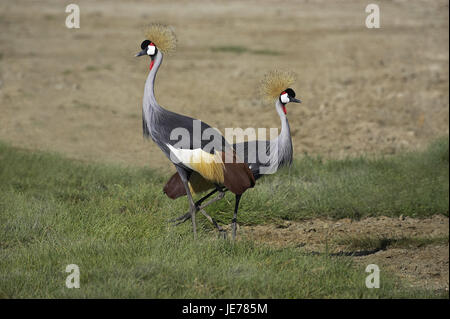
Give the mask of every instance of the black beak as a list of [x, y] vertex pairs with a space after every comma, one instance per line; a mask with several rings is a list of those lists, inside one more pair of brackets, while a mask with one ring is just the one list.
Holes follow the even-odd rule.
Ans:
[[135, 55], [135, 57], [139, 57], [140, 56], [148, 54], [147, 53], [146, 49], [145, 49], [141, 51]]
[[294, 98], [290, 98], [290, 102], [299, 103], [301, 103], [301, 100]]

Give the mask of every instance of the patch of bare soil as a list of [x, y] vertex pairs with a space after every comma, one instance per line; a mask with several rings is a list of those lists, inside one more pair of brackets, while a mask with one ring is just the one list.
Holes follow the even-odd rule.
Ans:
[[365, 267], [369, 264], [377, 264], [380, 268], [382, 272], [392, 272], [404, 279], [409, 283], [411, 287], [417, 287], [435, 290], [449, 290], [449, 247], [448, 243], [445, 245], [427, 245], [426, 247], [414, 248], [396, 248], [384, 250], [371, 255], [360, 257], [355, 257], [355, 261], [363, 267]]
[[[411, 286], [435, 290], [439, 289], [448, 290], [449, 286], [449, 246], [448, 242], [449, 228], [449, 218], [441, 215], [436, 215], [431, 218], [423, 219], [404, 218], [376, 217], [367, 218], [357, 221], [346, 218], [338, 220], [315, 219], [298, 222], [287, 221], [276, 224], [252, 226], [243, 226], [239, 229], [240, 237], [250, 239], [262, 244], [281, 247], [301, 247], [305, 252], [323, 253], [327, 251], [332, 254], [354, 255], [354, 261], [363, 268], [372, 263], [377, 264], [382, 272], [394, 273], [407, 281]], [[379, 242], [380, 246], [375, 245]]]

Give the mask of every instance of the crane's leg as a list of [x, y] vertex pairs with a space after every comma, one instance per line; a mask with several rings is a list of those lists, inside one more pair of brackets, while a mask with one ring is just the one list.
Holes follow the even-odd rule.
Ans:
[[225, 239], [227, 235], [226, 230], [225, 230], [217, 223], [215, 219], [208, 215], [204, 210], [205, 209], [200, 209], [200, 210], [207, 219], [216, 227], [219, 232], [219, 237], [221, 237]]
[[[225, 193], [219, 193], [221, 194], [217, 194], [217, 196], [209, 201], [207, 203], [200, 206], [196, 203], [200, 202], [200, 200], [196, 202], [195, 203], [195, 207], [197, 207], [197, 211], [203, 211], [203, 215], [205, 215], [208, 219], [211, 218], [204, 210], [205, 207], [210, 205], [214, 203], [223, 198], [224, 194]], [[168, 220], [173, 223], [178, 222], [174, 225], [177, 226], [183, 223], [189, 219], [190, 217], [191, 219], [191, 214], [192, 213], [188, 212], [187, 213], [176, 218]]]
[[240, 198], [241, 200], [241, 195], [236, 195], [235, 200], [235, 206], [234, 215], [232, 221], [232, 239], [235, 240], [236, 236], [236, 229], [237, 215], [239, 206]]
[[[217, 192], [220, 189], [215, 189], [206, 195], [196, 202], [195, 201], [195, 206], [198, 207], [200, 207], [201, 203], [208, 198]], [[169, 222], [173, 222], [182, 221], [181, 223], [185, 221], [190, 218], [190, 212], [187, 212], [187, 213], [176, 218], [169, 220]], [[212, 202], [211, 201], [206, 204], [208, 205], [203, 205], [202, 208], [203, 208], [214, 202], [218, 200], [217, 198], [217, 200], [216, 200]], [[218, 195], [221, 195], [220, 199], [224, 196], [220, 194]], [[177, 225], [179, 224], [178, 222]]]
[[[176, 223], [176, 225], [178, 225], [184, 222], [188, 219], [190, 218], [190, 212], [188, 212], [176, 218], [174, 218], [167, 221], [170, 222], [174, 223], [180, 221], [182, 222]], [[196, 202], [195, 201], [195, 206], [197, 207], [205, 200], [215, 193], [218, 190], [214, 190], [208, 194]]]
[[189, 188], [187, 172], [184, 169], [177, 167], [176, 168], [180, 176], [186, 191], [190, 207], [190, 212], [189, 210], [190, 217], [192, 221], [192, 224], [194, 236], [195, 239], [197, 237], [196, 222], [196, 216], [195, 216], [197, 209], [194, 202]]
[[[222, 190], [224, 189], [218, 187], [218, 188], [202, 198], [198, 201], [195, 204], [198, 210], [215, 226], [223, 237], [225, 237], [224, 231], [220, 225], [218, 225], [214, 218], [207, 214], [204, 208], [215, 202], [222, 199], [224, 197], [225, 193], [226, 190]], [[175, 226], [183, 223], [189, 219], [190, 218], [191, 218], [190, 212], [187, 213], [177, 218], [171, 220], [171, 222], [177, 222]], [[217, 192], [219, 190], [219, 194], [214, 198], [210, 200], [206, 203], [200, 206], [201, 203], [213, 194]]]
[[205, 200], [214, 194], [221, 189], [217, 188], [215, 189], [200, 199], [195, 203], [197, 205], [195, 206], [200, 206]]
[[[197, 202], [195, 204], [197, 208], [197, 210], [204, 211], [204, 208], [217, 201], [223, 198], [224, 194], [225, 193], [219, 193], [216, 197], [207, 202], [207, 203], [200, 206], [197, 205], [197, 204], [200, 200]], [[168, 221], [173, 222], [179, 222], [175, 224], [175, 226], [183, 223], [191, 217], [190, 212], [187, 212], [187, 213], [174, 219]], [[203, 214], [208, 217], [210, 217], [205, 211]]]
[[[195, 201], [195, 206], [200, 210], [223, 198], [227, 189], [222, 187], [218, 185], [215, 185], [217, 189], [215, 189], [200, 199], [196, 202]], [[173, 222], [182, 221], [176, 224], [177, 225], [178, 225], [184, 222], [188, 219], [190, 218], [190, 212], [187, 212], [187, 213], [176, 218], [168, 220], [170, 221], [168, 222]], [[219, 194], [213, 199], [207, 202], [206, 204], [202, 205], [201, 204], [207, 199], [211, 196], [217, 192], [219, 192]], [[209, 216], [208, 217], [205, 211], [204, 215], [208, 218]]]

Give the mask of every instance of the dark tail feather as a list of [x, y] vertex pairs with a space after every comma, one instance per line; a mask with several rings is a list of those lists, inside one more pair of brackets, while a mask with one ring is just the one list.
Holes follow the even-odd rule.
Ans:
[[163, 189], [164, 192], [169, 198], [174, 199], [186, 195], [186, 191], [183, 184], [178, 172], [176, 172], [169, 180], [166, 184]]
[[[163, 189], [164, 192], [169, 198], [174, 199], [186, 195], [186, 191], [183, 184], [177, 171], [169, 180], [166, 184]], [[197, 194], [208, 190], [214, 188], [214, 184], [211, 183], [204, 179], [201, 175], [196, 172], [192, 172], [189, 178], [189, 184], [193, 193]]]

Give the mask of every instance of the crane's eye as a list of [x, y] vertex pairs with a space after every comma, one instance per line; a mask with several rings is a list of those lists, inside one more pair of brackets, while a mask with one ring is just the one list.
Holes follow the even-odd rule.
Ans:
[[285, 104], [289, 102], [290, 101], [289, 98], [288, 94], [286, 92], [282, 92], [281, 96], [280, 94], [280, 99], [281, 103]]

